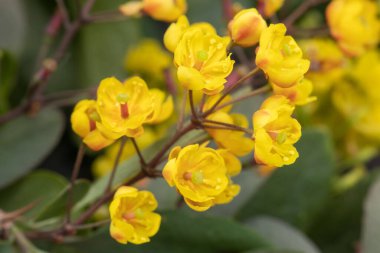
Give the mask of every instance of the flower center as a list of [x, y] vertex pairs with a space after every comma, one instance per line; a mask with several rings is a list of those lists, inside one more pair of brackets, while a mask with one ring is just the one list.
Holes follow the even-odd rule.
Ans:
[[191, 180], [191, 182], [197, 185], [202, 184], [204, 180], [203, 172], [201, 171], [196, 171], [192, 173], [190, 172], [186, 172], [183, 176], [184, 179], [187, 180]]
[[89, 118], [89, 123], [90, 131], [92, 131], [96, 129], [96, 122], [100, 122], [100, 117], [96, 110], [97, 109], [91, 108], [89, 108], [86, 112], [86, 113]]
[[121, 117], [125, 119], [129, 117], [128, 103], [127, 105], [127, 103], [129, 99], [129, 96], [127, 94], [123, 93], [119, 93], [116, 98], [119, 103], [120, 103], [120, 107]]
[[279, 144], [283, 144], [287, 139], [287, 134], [284, 132], [279, 132], [281, 133], [277, 134], [276, 138], [276, 142]]
[[207, 60], [208, 56], [208, 52], [204, 50], [200, 50], [198, 51], [196, 56], [199, 61], [203, 61], [202, 62]]

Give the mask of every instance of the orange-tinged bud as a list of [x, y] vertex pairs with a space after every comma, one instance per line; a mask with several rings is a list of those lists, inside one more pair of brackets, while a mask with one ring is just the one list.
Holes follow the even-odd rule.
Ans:
[[82, 100], [77, 103], [71, 115], [71, 123], [73, 131], [77, 134], [82, 138], [84, 143], [91, 149], [97, 151], [113, 143], [115, 141], [107, 137], [107, 133], [100, 130], [101, 120], [98, 112], [96, 106], [96, 100]]
[[145, 13], [146, 13], [153, 18], [157, 20], [169, 22], [171, 22], [175, 21], [182, 15], [187, 11], [187, 5], [186, 0], [143, 0], [143, 9]]
[[252, 46], [258, 43], [261, 34], [264, 29], [268, 27], [265, 21], [255, 8], [250, 8], [252, 9], [247, 9], [243, 10], [236, 14], [234, 18], [229, 22], [228, 27], [231, 38], [233, 42], [241, 46], [246, 47]]
[[258, 8], [262, 14], [266, 17], [271, 17], [283, 6], [284, 0], [259, 0], [258, 3]]
[[140, 1], [131, 1], [119, 6], [119, 10], [123, 15], [128, 16], [135, 16], [137, 17], [141, 15], [141, 12], [143, 8], [143, 3]]

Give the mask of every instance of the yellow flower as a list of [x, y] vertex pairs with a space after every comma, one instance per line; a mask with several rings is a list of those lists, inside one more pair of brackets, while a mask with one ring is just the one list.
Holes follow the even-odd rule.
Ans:
[[[240, 156], [246, 155], [253, 150], [254, 143], [252, 139], [248, 137], [246, 137], [244, 132], [240, 131], [228, 130], [220, 129], [206, 128], [206, 130], [214, 140], [219, 147], [227, 150], [235, 155]], [[209, 120], [216, 121], [224, 123], [231, 124], [241, 127], [246, 128], [248, 127], [248, 121], [244, 115], [240, 114], [230, 114], [229, 112], [233, 106], [227, 106], [211, 114], [206, 118]], [[206, 102], [203, 110], [206, 111], [220, 98], [220, 95], [216, 95], [211, 97]], [[223, 100], [221, 104], [228, 102], [231, 99], [229, 95]], [[217, 125], [208, 122], [208, 125], [216, 126]]]
[[274, 84], [272, 85], [274, 94], [278, 95], [282, 95], [288, 98], [291, 104], [297, 105], [302, 106], [300, 105], [305, 105], [314, 101], [317, 99], [315, 96], [311, 97], [310, 96], [313, 90], [313, 85], [311, 81], [307, 79], [303, 79], [299, 81], [298, 80], [297, 84], [288, 88], [283, 88], [278, 86]]
[[261, 34], [263, 30], [267, 28], [267, 25], [265, 21], [255, 8], [247, 9], [241, 11], [235, 15], [233, 19], [229, 22], [228, 27], [231, 38], [233, 42], [241, 46], [246, 47], [252, 46], [258, 43]]
[[376, 1], [364, 0], [334, 0], [327, 6], [326, 15], [332, 36], [337, 40], [339, 45], [346, 54], [350, 56], [357, 56], [363, 54], [367, 49], [375, 48], [379, 41], [380, 29], [380, 23], [378, 17], [378, 7]]
[[271, 17], [272, 16], [283, 6], [284, 0], [259, 0], [258, 5], [258, 9], [259, 9], [261, 13], [267, 17]]
[[298, 157], [298, 153], [293, 145], [298, 141], [301, 135], [301, 127], [297, 120], [291, 117], [295, 107], [291, 105], [286, 97], [280, 95], [276, 95], [270, 97], [264, 101], [260, 109], [254, 113], [252, 120], [253, 120], [254, 130], [253, 138], [255, 139], [255, 159], [257, 163], [269, 166], [280, 167], [294, 163]]
[[152, 78], [159, 79], [163, 79], [164, 70], [170, 66], [172, 60], [170, 56], [165, 52], [157, 41], [152, 39], [144, 39], [136, 46], [129, 49], [126, 54], [124, 64], [127, 71], [132, 74], [139, 74], [146, 75]]
[[153, 18], [157, 20], [169, 22], [171, 22], [175, 21], [182, 15], [187, 11], [187, 5], [186, 0], [143, 0], [143, 9], [145, 13], [146, 13]]
[[[119, 149], [120, 142], [117, 142], [113, 145], [112, 145], [106, 149], [104, 154], [101, 155], [96, 158], [92, 165], [92, 171], [95, 177], [100, 177], [104, 176], [111, 171]], [[145, 128], [143, 134], [135, 139], [140, 149], [143, 150], [145, 149], [154, 143], [160, 138], [154, 131], [149, 128]], [[136, 153], [135, 149], [131, 141], [128, 140], [125, 145], [122, 152], [120, 160], [121, 162], [127, 160]]]
[[226, 78], [232, 71], [234, 62], [226, 52], [230, 39], [220, 37], [216, 34], [210, 33], [205, 34], [202, 29], [198, 27], [199, 28], [188, 29], [183, 35], [178, 45], [175, 50], [174, 57], [174, 61], [177, 67], [177, 75], [180, 82], [184, 88], [191, 90], [201, 90], [206, 94], [213, 95], [218, 93], [224, 89], [224, 83], [226, 83]]
[[152, 97], [153, 112], [149, 117], [146, 122], [146, 123], [153, 124], [157, 124], [168, 119], [172, 114], [173, 110], [173, 101], [172, 96], [167, 96], [166, 98], [166, 94], [162, 91], [158, 89], [152, 89], [151, 88], [150, 93]]
[[120, 243], [125, 244], [128, 242], [135, 244], [142, 244], [150, 241], [150, 237], [154, 236], [158, 232], [161, 221], [161, 216], [158, 214], [153, 212], [157, 207], [157, 201], [152, 193], [147, 191], [139, 191], [135, 188], [126, 186], [122, 186], [115, 193], [114, 198], [109, 207], [110, 216], [111, 218], [110, 233], [113, 238]]
[[194, 144], [181, 149], [180, 147], [175, 147], [170, 153], [168, 162], [163, 170], [163, 176], [170, 186], [175, 186], [184, 198], [186, 203], [193, 209], [199, 211], [204, 211], [210, 208], [213, 204], [213, 200], [226, 189], [229, 181], [227, 174], [227, 169], [223, 158], [215, 149]]
[[[119, 138], [124, 135], [130, 137], [139, 137], [143, 132], [143, 123], [152, 123], [161, 121], [162, 118], [156, 113], [161, 113], [162, 108], [172, 108], [171, 99], [170, 99], [160, 106], [159, 102], [163, 101], [163, 97], [161, 93], [157, 92], [156, 90], [150, 91], [144, 81], [138, 77], [132, 77], [122, 83], [115, 78], [107, 78], [103, 80], [99, 86], [97, 96], [98, 97], [97, 104], [98, 112], [103, 124], [103, 128], [113, 133], [108, 137], [115, 139]], [[168, 115], [162, 115], [166, 117]]]
[[99, 130], [99, 126], [101, 125], [101, 120], [96, 107], [96, 100], [80, 100], [75, 107], [71, 115], [71, 123], [73, 131], [77, 134], [82, 138], [84, 143], [92, 150], [97, 151], [113, 143], [114, 140], [107, 138], [105, 133]]
[[380, 140], [380, 130], [379, 126], [380, 122], [380, 87], [379, 83], [380, 77], [380, 53], [377, 51], [370, 51], [362, 56], [348, 69], [347, 74], [333, 90], [332, 97], [333, 103], [340, 112], [345, 116], [352, 127], [361, 134], [377, 142]]
[[278, 86], [286, 88], [296, 84], [300, 80], [301, 80], [309, 68], [310, 62], [307, 60], [302, 58], [302, 52], [294, 39], [290, 36], [285, 36], [286, 28], [284, 24], [278, 24], [274, 25], [271, 25], [265, 30], [262, 33], [259, 46], [257, 50], [256, 63], [268, 76], [270, 81]]
[[344, 56], [341, 50], [333, 40], [329, 39], [309, 39], [300, 41], [299, 44], [303, 51], [305, 55], [305, 57], [311, 61], [310, 69], [306, 75], [307, 78], [311, 80], [314, 86], [316, 93], [320, 94], [325, 92], [329, 90], [334, 83], [341, 78], [344, 73], [344, 69], [347, 64], [347, 61]]
[[215, 29], [211, 24], [204, 22], [195, 23], [191, 25], [190, 25], [188, 20], [186, 16], [180, 16], [176, 23], [172, 23], [165, 32], [163, 41], [165, 46], [169, 51], [174, 53], [175, 50], [184, 33], [189, 30], [194, 29], [200, 29], [205, 34], [216, 34], [216, 30]]
[[227, 170], [227, 174], [229, 177], [229, 183], [226, 188], [222, 193], [215, 197], [214, 201], [212, 202], [215, 204], [226, 204], [231, 202], [235, 196], [237, 196], [240, 192], [240, 186], [236, 184], [235, 185], [231, 179], [231, 178], [241, 173], [241, 164], [240, 160], [236, 158], [233, 154], [226, 150], [220, 149], [216, 151], [223, 157]]

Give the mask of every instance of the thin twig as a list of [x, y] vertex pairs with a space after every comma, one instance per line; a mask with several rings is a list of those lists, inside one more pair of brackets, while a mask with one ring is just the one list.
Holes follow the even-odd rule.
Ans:
[[144, 167], [146, 166], [146, 162], [138, 145], [135, 139], [136, 138], [131, 138], [132, 143], [139, 158], [141, 166]]
[[105, 189], [105, 193], [107, 193], [111, 191], [113, 180], [115, 176], [117, 169], [119, 163], [122, 155], [123, 150], [125, 146], [127, 139], [127, 137], [125, 136], [123, 136], [120, 141], [120, 146], [117, 154], [115, 159], [111, 174], [110, 175], [108, 183]]
[[197, 119], [198, 117], [195, 107], [193, 97], [193, 91], [191, 90], [189, 90], [188, 93], [190, 106], [193, 118]]
[[80, 230], [96, 228], [109, 223], [111, 221], [108, 219], [104, 220], [103, 220], [91, 223], [84, 224], [78, 225], [75, 226], [75, 229]]
[[82, 142], [79, 147], [77, 154], [77, 155], [73, 168], [69, 187], [68, 192], [68, 194], [66, 206], [66, 224], [72, 223], [71, 222], [71, 212], [73, 204], [73, 191], [74, 185], [79, 173], [83, 159], [84, 155], [85, 147], [83, 142]]
[[63, 22], [65, 27], [65, 29], [69, 29], [70, 25], [70, 21], [68, 13], [66, 6], [64, 2], [64, 0], [56, 0], [59, 10], [63, 18]]
[[226, 130], [241, 131], [246, 133], [252, 135], [253, 131], [249, 129], [245, 128], [232, 124], [217, 121], [205, 119], [203, 121], [202, 119], [202, 126], [210, 128], [214, 125], [204, 125], [203, 123], [214, 124], [223, 126], [227, 128]]
[[314, 6], [330, 1], [328, 0], [305, 0], [283, 21], [286, 27], [292, 27], [292, 26], [294, 23], [296, 21], [303, 15], [311, 8]]
[[181, 129], [183, 126], [185, 115], [186, 109], [187, 95], [187, 91], [188, 90], [184, 89], [182, 99], [183, 97], [181, 105], [179, 109], [179, 113], [177, 125], [177, 131]]
[[222, 104], [215, 108], [215, 111], [217, 111], [223, 108], [232, 104], [234, 104], [244, 100], [251, 97], [255, 96], [259, 94], [266, 93], [264, 92], [270, 91], [271, 87], [268, 85], [266, 85], [262, 87], [248, 93], [242, 96], [232, 99], [229, 101]]
[[257, 66], [256, 68], [252, 70], [244, 76], [241, 78], [235, 83], [225, 90], [224, 94], [217, 100], [213, 106], [202, 114], [202, 117], [205, 117], [212, 113], [219, 104], [223, 101], [225, 97], [229, 94], [235, 89], [242, 83], [246, 80], [250, 78], [257, 73], [260, 70]]

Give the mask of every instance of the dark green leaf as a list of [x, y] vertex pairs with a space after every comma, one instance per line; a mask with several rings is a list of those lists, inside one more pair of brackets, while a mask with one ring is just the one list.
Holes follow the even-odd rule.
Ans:
[[314, 240], [324, 253], [338, 253], [336, 252], [352, 253], [356, 252], [356, 244], [360, 237], [360, 229], [362, 221], [363, 208], [363, 202], [369, 187], [374, 180], [375, 176], [376, 175], [370, 174], [364, 178], [354, 187], [345, 192], [335, 196], [331, 195], [329, 199], [318, 216], [316, 218], [312, 225], [308, 230], [309, 237]]
[[16, 72], [16, 62], [12, 55], [8, 52], [0, 49], [0, 114], [4, 113], [5, 112], [9, 109], [10, 103], [9, 99], [11, 90], [13, 86], [15, 80]]
[[380, 215], [379, 217], [380, 211], [380, 180], [377, 180], [375, 184], [370, 188], [368, 195], [365, 200], [364, 213], [364, 217], [362, 231], [362, 253], [375, 253], [379, 252], [380, 246]]
[[[150, 243], [142, 245], [121, 245], [115, 242], [109, 235], [107, 230], [90, 239], [71, 245], [71, 247], [77, 250], [72, 252], [84, 253], [87, 252], [108, 252], [117, 253], [121, 252], [140, 253], [150, 252], [161, 253], [194, 253], [199, 252], [203, 253], [222, 252], [238, 252], [252, 249], [269, 248], [264, 240], [253, 231], [232, 220], [221, 218], [201, 216], [184, 212], [172, 211], [163, 214], [161, 227], [157, 235], [153, 237]], [[64, 251], [52, 251], [55, 252], [66, 252]]]
[[0, 178], [0, 188], [5, 186], [22, 176], [39, 164], [51, 151], [57, 143], [62, 133], [64, 124], [64, 119], [62, 115], [58, 110], [43, 110], [35, 117], [31, 117], [23, 116], [7, 123], [0, 127], [0, 159], [1, 163]]
[[300, 156], [295, 164], [277, 170], [272, 175], [249, 200], [240, 210], [237, 216], [240, 219], [247, 219], [259, 215], [267, 215], [277, 217], [303, 229], [309, 226], [319, 209], [326, 199], [328, 195], [334, 166], [332, 146], [326, 133], [319, 130], [307, 130], [303, 132], [302, 138], [297, 145]]
[[[47, 207], [39, 216], [37, 220], [42, 220], [50, 218], [64, 215], [67, 207], [67, 203], [70, 186], [68, 185], [59, 195], [59, 197], [57, 198], [50, 204]], [[88, 181], [84, 180], [79, 180], [77, 181], [76, 181], [72, 190], [72, 203], [73, 205], [83, 198], [88, 191], [90, 187], [90, 183]]]
[[0, 191], [0, 208], [6, 211], [13, 211], [35, 202], [35, 206], [24, 215], [28, 217], [34, 217], [47, 207], [51, 202], [57, 198], [62, 190], [66, 187], [67, 181], [61, 176], [55, 173], [47, 171], [37, 171], [31, 174]]
[[260, 235], [265, 238], [278, 250], [292, 251], [296, 252], [305, 253], [318, 253], [320, 252], [311, 240], [308, 238], [300, 231], [286, 223], [282, 221], [275, 218], [267, 217], [260, 217], [249, 220], [245, 223], [252, 228]]

